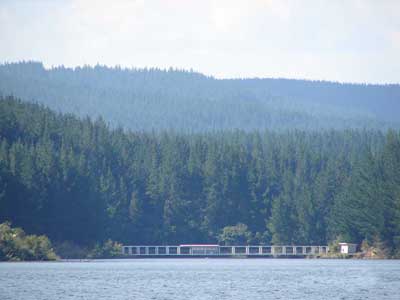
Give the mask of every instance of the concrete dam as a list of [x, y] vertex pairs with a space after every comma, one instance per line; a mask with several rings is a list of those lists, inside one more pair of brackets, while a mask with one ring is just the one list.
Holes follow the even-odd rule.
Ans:
[[160, 246], [138, 245], [132, 246], [124, 245], [121, 250], [124, 257], [209, 257], [306, 257], [325, 255], [329, 250], [328, 246], [324, 245], [312, 246], [280, 245], [273, 245], [269, 246], [261, 245], [225, 246], [214, 244], [183, 244], [179, 245], [164, 245]]

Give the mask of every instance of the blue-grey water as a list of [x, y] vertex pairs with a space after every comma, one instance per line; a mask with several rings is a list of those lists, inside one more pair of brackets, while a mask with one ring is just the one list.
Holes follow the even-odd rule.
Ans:
[[386, 299], [400, 299], [400, 261], [390, 260], [378, 260], [374, 261], [358, 260], [285, 259], [134, 259], [130, 260], [98, 260], [87, 262], [38, 262], [0, 263], [0, 300], [17, 300], [112, 299], [172, 299], [176, 300], [185, 299], [244, 299], [248, 300], [265, 299]]

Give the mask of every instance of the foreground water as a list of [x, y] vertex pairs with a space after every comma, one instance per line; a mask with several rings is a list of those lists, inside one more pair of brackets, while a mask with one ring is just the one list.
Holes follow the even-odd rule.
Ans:
[[61, 262], [37, 263], [33, 262], [13, 263], [0, 263], [0, 299], [48, 300], [65, 299], [185, 299], [244, 299], [248, 300], [269, 299], [400, 299], [400, 261], [333, 260], [279, 259], [137, 259], [135, 260], [99, 260], [87, 262]]

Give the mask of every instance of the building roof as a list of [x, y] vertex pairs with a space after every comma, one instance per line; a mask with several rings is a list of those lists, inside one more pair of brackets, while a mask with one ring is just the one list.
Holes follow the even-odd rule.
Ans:
[[220, 245], [216, 244], [181, 244], [180, 247], [217, 247]]

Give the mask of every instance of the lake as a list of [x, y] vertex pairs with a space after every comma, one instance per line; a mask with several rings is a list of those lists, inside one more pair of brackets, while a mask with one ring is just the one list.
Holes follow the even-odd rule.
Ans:
[[127, 259], [123, 260], [97, 260], [86, 262], [36, 262], [0, 263], [0, 300], [15, 300], [100, 299], [175, 299], [244, 299], [248, 300], [269, 299], [400, 299], [400, 261], [390, 260], [334, 260], [312, 259]]

